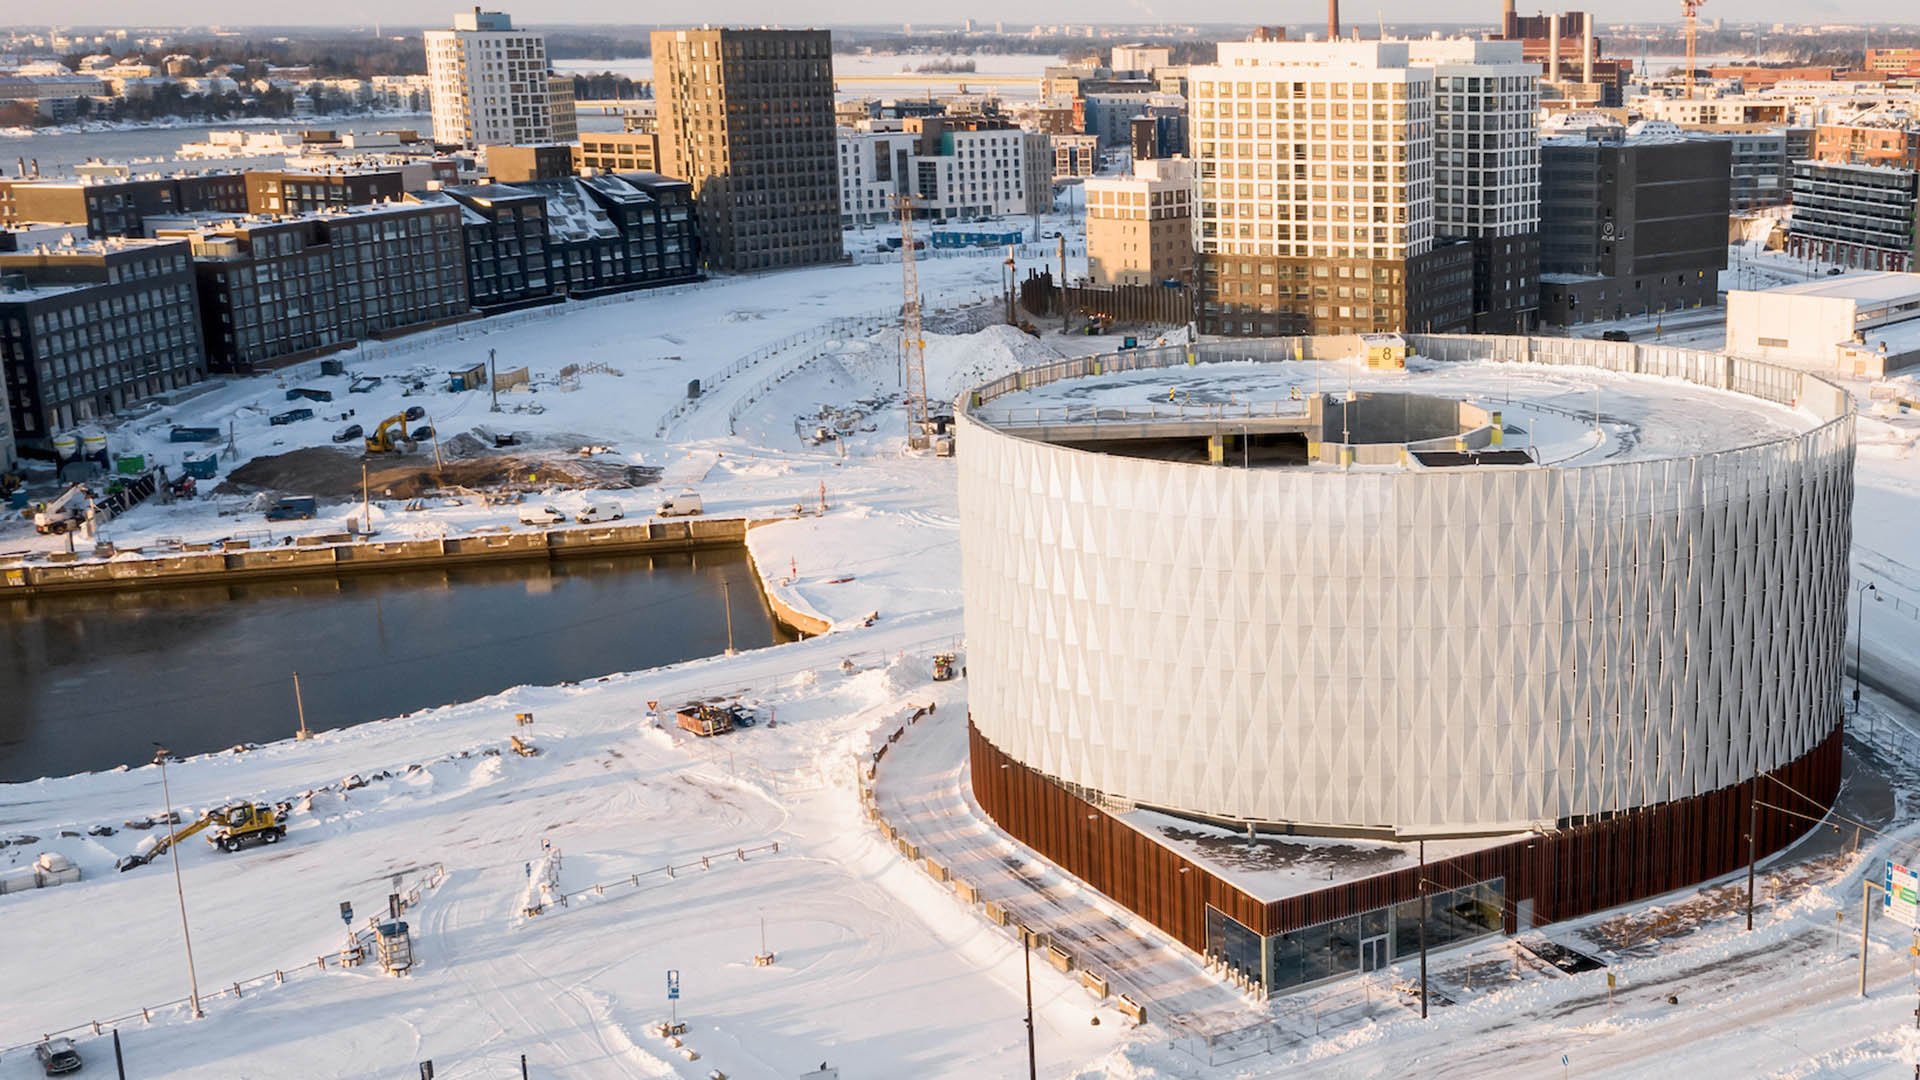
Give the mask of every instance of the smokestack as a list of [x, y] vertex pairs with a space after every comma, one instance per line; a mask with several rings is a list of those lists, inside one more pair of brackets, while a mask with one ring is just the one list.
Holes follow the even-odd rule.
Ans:
[[1561, 38], [1560, 33], [1560, 15], [1554, 15], [1549, 17], [1549, 47], [1548, 82], [1554, 84], [1560, 83]]
[[1592, 13], [1588, 12], [1583, 15], [1585, 34], [1583, 50], [1583, 83], [1592, 84], [1594, 80], [1595, 40]]
[[1517, 38], [1517, 20], [1515, 0], [1503, 0], [1502, 17], [1502, 37], [1509, 40]]
[[1340, 23], [1339, 0], [1328, 0], [1328, 42], [1337, 41], [1340, 37]]

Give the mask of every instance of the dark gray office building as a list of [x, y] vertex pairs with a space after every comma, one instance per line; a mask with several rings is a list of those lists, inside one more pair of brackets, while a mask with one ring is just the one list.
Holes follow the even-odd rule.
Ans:
[[1542, 140], [1541, 320], [1552, 325], [1570, 325], [1701, 307], [1717, 302], [1719, 271], [1726, 266], [1732, 146], [1722, 139], [1628, 138], [1599, 141], [1568, 138]]

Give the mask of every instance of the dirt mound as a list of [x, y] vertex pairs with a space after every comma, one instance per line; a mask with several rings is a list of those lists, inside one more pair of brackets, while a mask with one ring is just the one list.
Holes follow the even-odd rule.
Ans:
[[549, 487], [614, 488], [641, 487], [658, 481], [658, 468], [630, 465], [603, 457], [587, 458], [540, 454], [499, 454], [469, 436], [457, 436], [469, 440], [458, 455], [442, 454], [443, 464], [437, 467], [431, 452], [397, 456], [361, 454], [333, 447], [310, 447], [253, 459], [240, 466], [215, 491], [219, 494], [249, 494], [262, 491], [344, 498], [361, 494], [363, 464], [367, 466], [366, 483], [373, 493], [387, 498], [414, 498], [432, 491], [458, 487], [479, 490], [545, 489]]

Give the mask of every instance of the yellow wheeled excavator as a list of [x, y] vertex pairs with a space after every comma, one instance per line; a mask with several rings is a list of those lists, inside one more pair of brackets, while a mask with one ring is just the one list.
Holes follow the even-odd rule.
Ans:
[[220, 851], [231, 852], [256, 844], [274, 844], [286, 836], [285, 807], [247, 802], [239, 802], [208, 811], [195, 821], [173, 832], [144, 841], [139, 849], [119, 861], [118, 870], [123, 871], [146, 864], [164, 855], [173, 845], [201, 832], [211, 830], [208, 840]]

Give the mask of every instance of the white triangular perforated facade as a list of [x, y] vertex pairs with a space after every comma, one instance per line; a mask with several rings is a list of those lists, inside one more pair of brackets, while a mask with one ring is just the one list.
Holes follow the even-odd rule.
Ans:
[[1056, 778], [1124, 799], [1209, 815], [1407, 834], [1493, 832], [1659, 803], [1725, 787], [1806, 754], [1836, 726], [1852, 494], [1853, 430], [1844, 395], [1825, 394], [1828, 421], [1777, 442], [1714, 454], [1581, 467], [1340, 472], [1332, 468], [1242, 469], [1095, 454], [1012, 437], [962, 414], [957, 450], [972, 720], [1003, 751]]

